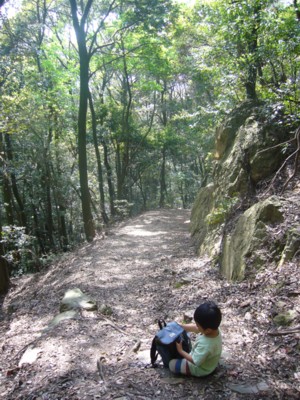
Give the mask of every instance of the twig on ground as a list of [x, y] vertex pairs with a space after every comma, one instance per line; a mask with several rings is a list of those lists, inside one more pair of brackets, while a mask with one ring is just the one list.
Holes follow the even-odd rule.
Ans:
[[108, 318], [102, 317], [100, 318], [96, 318], [93, 320], [98, 320], [103, 321], [102, 325], [108, 325], [115, 329], [116, 330], [124, 335], [129, 336], [129, 334], [125, 332], [125, 331], [120, 328], [110, 320]]
[[104, 359], [104, 357], [100, 357], [97, 361], [97, 366], [98, 372], [102, 381], [105, 382], [105, 378], [103, 370], [103, 365], [102, 363]]
[[140, 340], [136, 340], [136, 341], [132, 347], [127, 351], [124, 358], [126, 359], [133, 353], [137, 353], [141, 345], [141, 341]]
[[292, 334], [300, 332], [300, 327], [296, 327], [294, 328], [293, 328], [285, 330], [280, 331], [268, 332], [268, 335], [273, 336], [280, 336]]

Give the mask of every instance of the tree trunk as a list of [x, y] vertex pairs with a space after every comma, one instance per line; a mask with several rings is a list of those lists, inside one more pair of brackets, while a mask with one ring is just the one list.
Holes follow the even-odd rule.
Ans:
[[258, 30], [260, 25], [261, 11], [261, 4], [256, 4], [253, 11], [254, 18], [252, 23], [253, 23], [251, 35], [248, 42], [248, 49], [251, 59], [248, 68], [246, 80], [245, 84], [246, 94], [247, 99], [252, 100], [257, 100], [257, 96], [256, 89], [258, 69], [259, 65], [258, 44]]
[[295, 1], [293, 2], [296, 14], [296, 16], [299, 23], [300, 21], [300, 11], [299, 6], [297, 0], [293, 0]]
[[89, 56], [87, 51], [86, 42], [85, 25], [89, 12], [93, 0], [88, 0], [80, 24], [79, 23], [77, 13], [77, 4], [76, 0], [70, 0], [73, 23], [77, 39], [79, 55], [80, 71], [80, 93], [78, 119], [78, 144], [79, 166], [80, 186], [82, 210], [85, 235], [88, 241], [92, 241], [95, 236], [95, 230], [91, 207], [91, 201], [88, 183], [87, 161], [86, 144], [86, 132], [87, 112], [89, 88]]
[[131, 87], [130, 82], [127, 63], [126, 56], [126, 52], [123, 40], [121, 42], [122, 59], [123, 63], [123, 71], [122, 94], [121, 100], [123, 108], [122, 117], [122, 146], [118, 145], [118, 149], [117, 158], [118, 162], [117, 185], [117, 196], [118, 200], [128, 199], [128, 191], [129, 189], [127, 184], [128, 178], [128, 173], [130, 162], [130, 122], [129, 122], [131, 113], [132, 99]]
[[106, 144], [104, 140], [102, 140], [102, 145], [104, 153], [104, 163], [106, 171], [107, 180], [109, 196], [110, 210], [110, 212], [111, 216], [115, 216], [116, 212], [114, 204], [115, 196], [115, 191], [112, 178], [112, 169], [109, 160], [108, 153], [108, 149]]
[[8, 269], [8, 263], [4, 257], [0, 255], [0, 294], [4, 294], [8, 291], [10, 283]]
[[245, 82], [246, 94], [247, 99], [252, 100], [256, 100], [257, 98], [256, 89], [257, 73], [257, 69], [254, 65], [250, 65], [248, 68], [247, 79], [246, 84]]
[[[162, 159], [160, 175], [160, 199], [159, 204], [160, 208], [165, 206], [165, 201], [167, 188], [166, 183], [166, 143], [164, 143], [162, 149]], [[165, 96], [167, 92], [167, 84], [165, 80], [163, 83], [164, 87], [161, 93], [161, 108], [162, 106], [161, 115], [161, 119], [164, 129], [166, 129], [168, 122], [167, 106]]]
[[[25, 227], [26, 234], [28, 231], [27, 224], [27, 220], [25, 212], [24, 204], [19, 191], [18, 189], [16, 176], [12, 169], [12, 171], [11, 170], [10, 175], [12, 190], [13, 194], [18, 206], [19, 210], [17, 211], [19, 215], [19, 222], [21, 226]], [[5, 136], [5, 142], [7, 155], [9, 162], [13, 162], [14, 157], [13, 155], [13, 151], [11, 137], [8, 133]]]
[[160, 176], [160, 198], [159, 205], [160, 207], [164, 207], [165, 205], [165, 200], [167, 188], [166, 183], [166, 147], [164, 144], [162, 151], [162, 160]]
[[0, 217], [0, 294], [4, 294], [8, 292], [10, 282], [9, 277], [8, 268], [8, 264], [6, 260], [3, 256], [4, 254], [4, 250], [2, 242], [2, 233], [1, 214]]
[[98, 177], [98, 181], [100, 197], [100, 210], [102, 218], [104, 223], [107, 224], [109, 220], [107, 215], [105, 211], [105, 196], [103, 182], [103, 174], [102, 169], [101, 158], [99, 148], [97, 135], [96, 118], [93, 102], [93, 100], [90, 91], [89, 93], [89, 102], [92, 120], [92, 125], [93, 139], [96, 157], [97, 163]]
[[[113, 182], [113, 178], [112, 169], [109, 160], [108, 148], [104, 138], [102, 134], [100, 136], [100, 140], [103, 150], [104, 165], [106, 170], [106, 176], [108, 188], [109, 200], [110, 210], [110, 214], [111, 216], [115, 216], [116, 212], [114, 204], [115, 196], [115, 191]], [[102, 107], [104, 104], [104, 98], [103, 94], [107, 81], [106, 77], [103, 78], [102, 86], [100, 94], [100, 103]], [[101, 112], [100, 120], [101, 128], [103, 127], [104, 122], [104, 118]]]
[[62, 205], [61, 204], [58, 206], [59, 218], [59, 227], [61, 246], [64, 252], [68, 250], [69, 241], [68, 243], [68, 237], [66, 223], [65, 214], [66, 208]]
[[0, 155], [1, 153], [0, 162], [1, 169], [2, 187], [2, 191], [4, 207], [5, 210], [6, 224], [10, 225], [14, 225], [13, 208], [12, 193], [11, 188], [8, 171], [6, 160], [6, 151], [4, 143], [3, 136], [2, 132], [0, 132]]
[[45, 164], [44, 169], [45, 167], [45, 172], [43, 177], [43, 181], [45, 189], [46, 207], [46, 230], [49, 242], [51, 249], [55, 248], [55, 244], [53, 236], [54, 228], [52, 209], [51, 187], [51, 174], [49, 164], [47, 151], [45, 151], [45, 157], [44, 155]]

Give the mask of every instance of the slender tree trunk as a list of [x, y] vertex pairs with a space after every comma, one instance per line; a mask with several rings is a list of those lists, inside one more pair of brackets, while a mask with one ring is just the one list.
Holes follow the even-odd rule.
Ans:
[[86, 42], [85, 25], [93, 0], [88, 0], [80, 24], [79, 23], [77, 13], [77, 4], [76, 0], [70, 0], [73, 23], [77, 39], [79, 53], [80, 75], [80, 94], [78, 118], [78, 146], [79, 166], [80, 186], [82, 210], [85, 235], [88, 241], [92, 241], [95, 236], [95, 230], [91, 207], [91, 201], [88, 183], [87, 160], [86, 137], [87, 109], [88, 105], [89, 83], [89, 56], [87, 51]]
[[118, 147], [118, 152], [117, 157], [118, 163], [117, 186], [117, 198], [120, 200], [128, 198], [128, 191], [129, 189], [126, 184], [128, 180], [128, 173], [130, 162], [130, 118], [132, 102], [132, 95], [127, 63], [124, 44], [122, 39], [121, 44], [122, 58], [123, 62], [122, 103], [123, 107], [122, 120], [122, 150], [120, 144]]
[[13, 209], [13, 204], [11, 187], [10, 183], [6, 157], [7, 154], [4, 142], [3, 132], [0, 132], [0, 162], [1, 170], [2, 186], [2, 190], [3, 200], [5, 212], [6, 222], [9, 226], [14, 224]]
[[143, 202], [143, 210], [144, 212], [147, 208], [147, 196], [143, 188], [142, 178], [142, 174], [139, 174], [137, 182], [138, 187], [139, 187]]
[[[102, 134], [100, 136], [100, 141], [103, 149], [104, 167], [105, 165], [107, 183], [108, 187], [109, 202], [110, 208], [110, 215], [114, 217], [116, 213], [114, 203], [115, 197], [115, 193], [113, 181], [113, 175], [112, 170], [109, 159], [109, 154], [107, 145], [105, 140]], [[102, 107], [104, 104], [104, 98], [103, 94], [107, 81], [106, 74], [103, 78], [102, 87], [100, 93], [100, 103]], [[101, 113], [100, 120], [101, 129], [102, 129], [104, 121], [104, 117]]]
[[2, 241], [2, 233], [1, 214], [0, 217], [0, 294], [4, 294], [8, 292], [10, 282], [9, 277], [8, 267], [8, 263], [4, 257], [4, 247]]
[[104, 155], [104, 163], [106, 171], [108, 188], [109, 196], [110, 212], [111, 216], [115, 216], [116, 212], [114, 204], [115, 196], [115, 191], [112, 178], [112, 169], [109, 161], [108, 150], [107, 145], [103, 138], [102, 143], [102, 144]]
[[164, 144], [162, 151], [162, 159], [160, 177], [160, 199], [159, 203], [160, 207], [164, 207], [165, 205], [165, 201], [167, 188], [166, 183], [166, 147]]
[[252, 23], [253, 25], [251, 35], [248, 44], [248, 50], [250, 55], [252, 59], [249, 64], [247, 74], [245, 85], [247, 99], [252, 100], [257, 100], [256, 86], [257, 82], [257, 78], [259, 66], [258, 43], [258, 30], [260, 25], [261, 11], [261, 4], [257, 3], [253, 11], [254, 18]]
[[257, 98], [256, 89], [257, 73], [257, 69], [254, 65], [250, 65], [248, 68], [247, 79], [246, 84], [245, 82], [246, 94], [247, 99], [252, 100], [256, 100]]
[[55, 244], [53, 236], [54, 228], [52, 208], [51, 184], [52, 179], [51, 175], [50, 160], [49, 148], [52, 141], [52, 128], [49, 128], [48, 137], [48, 142], [46, 148], [44, 148], [44, 163], [42, 167], [43, 169], [42, 182], [42, 186], [44, 186], [45, 193], [46, 213], [46, 230], [49, 242], [51, 248], [55, 248]]
[[296, 16], [299, 23], [300, 21], [300, 9], [298, 3], [298, 2], [299, 1], [295, 0], [293, 2], [296, 14]]
[[3, 195], [3, 199], [5, 212], [6, 218], [6, 223], [9, 225], [14, 225], [13, 207], [12, 198], [12, 193], [9, 179], [7, 171], [5, 171], [4, 169], [2, 178], [3, 184], [2, 182]]
[[[162, 159], [161, 163], [160, 180], [160, 199], [159, 203], [160, 207], [164, 207], [165, 205], [166, 194], [167, 190], [166, 181], [166, 145], [164, 142], [162, 149]], [[168, 120], [167, 109], [165, 96], [167, 91], [167, 85], [165, 80], [163, 83], [165, 85], [161, 94], [161, 104], [162, 110], [161, 114], [162, 124], [165, 130], [166, 126], [167, 128]]]
[[[21, 226], [25, 227], [25, 231], [28, 232], [27, 221], [26, 215], [25, 212], [24, 204], [19, 191], [18, 189], [17, 180], [15, 174], [12, 169], [11, 173], [10, 171], [10, 175], [12, 190], [13, 194], [18, 206], [19, 222]], [[11, 137], [8, 133], [5, 136], [5, 141], [6, 149], [8, 160], [12, 163], [14, 158], [13, 155], [13, 150], [12, 146]]]
[[42, 255], [46, 253], [45, 244], [45, 239], [43, 234], [42, 236], [41, 230], [39, 226], [39, 221], [38, 212], [33, 202], [32, 203], [32, 212], [33, 218], [34, 234], [38, 241]]
[[78, 144], [79, 166], [80, 181], [81, 199], [85, 234], [88, 241], [92, 241], [95, 235], [95, 231], [91, 208], [91, 202], [89, 188], [88, 184], [87, 161], [86, 136], [87, 105], [88, 97], [88, 63], [85, 55], [80, 55], [80, 101], [78, 117]]
[[67, 251], [69, 243], [68, 241], [68, 237], [66, 223], [65, 214], [66, 208], [61, 204], [58, 205], [59, 219], [59, 224], [60, 240], [63, 251]]
[[92, 121], [92, 125], [93, 139], [96, 157], [97, 162], [98, 174], [98, 181], [100, 197], [100, 210], [102, 218], [104, 223], [107, 224], [109, 220], [107, 215], [105, 211], [105, 196], [103, 184], [103, 176], [101, 160], [97, 136], [96, 117], [93, 102], [93, 100], [90, 91], [89, 94], [89, 104], [91, 113]]
[[[60, 189], [55, 192], [56, 193], [55, 198], [56, 211], [58, 223], [58, 230], [60, 246], [64, 252], [68, 250], [69, 242], [67, 226], [66, 217], [66, 205], [67, 201], [65, 196]], [[58, 114], [56, 113], [54, 114], [55, 126], [54, 134], [55, 136], [55, 164], [56, 162], [55, 168], [57, 176], [58, 182], [60, 182], [62, 177], [61, 177], [63, 169], [60, 159], [59, 142], [60, 130], [60, 126], [58, 120]]]
[[0, 294], [4, 294], [8, 291], [10, 283], [8, 268], [8, 263], [6, 259], [1, 255], [0, 256]]

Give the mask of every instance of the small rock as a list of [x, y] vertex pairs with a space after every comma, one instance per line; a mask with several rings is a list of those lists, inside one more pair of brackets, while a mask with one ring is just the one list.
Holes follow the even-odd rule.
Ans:
[[33, 364], [37, 359], [41, 350], [40, 348], [30, 348], [29, 346], [21, 358], [20, 362], [19, 363], [19, 367], [20, 367], [24, 364]]
[[247, 312], [244, 317], [245, 320], [250, 321], [252, 318], [252, 316], [250, 312]]
[[192, 322], [194, 313], [194, 310], [189, 310], [191, 311], [186, 311], [183, 316], [183, 319], [185, 323], [189, 323]]
[[257, 394], [261, 391], [266, 391], [270, 388], [269, 387], [266, 382], [259, 382], [255, 384], [231, 384], [231, 383], [227, 385], [232, 391], [242, 394]]
[[97, 310], [97, 306], [96, 302], [92, 300], [86, 295], [78, 288], [73, 288], [75, 289], [71, 289], [66, 292], [60, 306], [60, 312], [63, 312], [76, 309], [83, 309], [89, 311], [93, 311]]

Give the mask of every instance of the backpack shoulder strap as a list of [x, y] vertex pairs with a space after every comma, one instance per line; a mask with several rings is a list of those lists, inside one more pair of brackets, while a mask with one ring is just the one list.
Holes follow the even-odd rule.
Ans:
[[164, 319], [159, 319], [158, 322], [158, 324], [161, 331], [164, 327], [168, 326], [167, 325]]
[[154, 337], [152, 341], [152, 343], [150, 351], [150, 357], [152, 366], [155, 367], [156, 365], [155, 363], [157, 359], [158, 355], [157, 349], [156, 346], [156, 338]]

